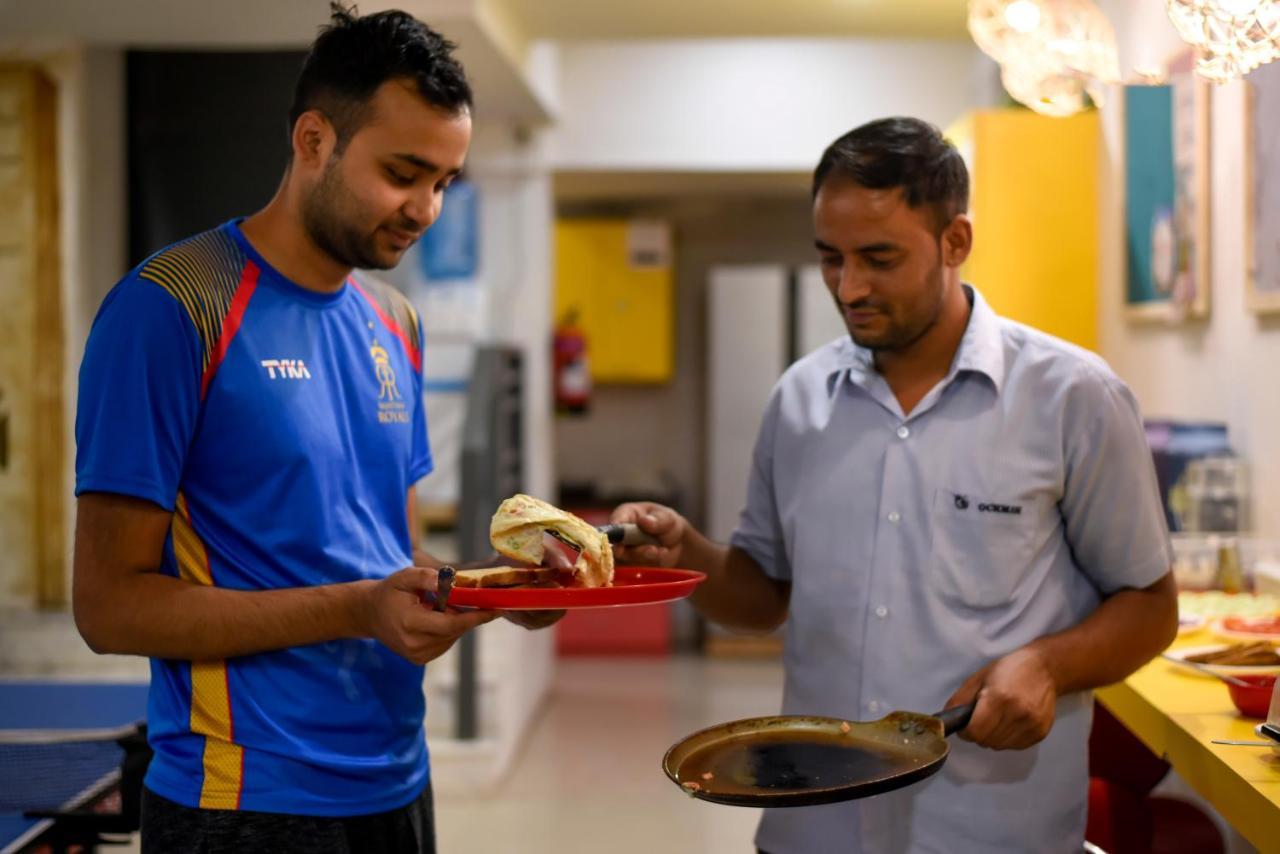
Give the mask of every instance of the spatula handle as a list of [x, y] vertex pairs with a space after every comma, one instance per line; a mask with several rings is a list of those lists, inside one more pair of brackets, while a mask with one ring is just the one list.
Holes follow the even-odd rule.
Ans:
[[446, 610], [449, 597], [452, 591], [456, 571], [452, 566], [444, 565], [437, 570], [437, 589], [435, 595], [434, 611], [442, 612]]
[[942, 722], [945, 735], [950, 735], [963, 730], [969, 723], [975, 708], [974, 702], [962, 705], [951, 707], [940, 712], [934, 716]]
[[642, 530], [637, 525], [630, 523], [611, 523], [597, 527], [601, 532], [605, 534], [611, 544], [627, 546], [660, 545], [660, 541]]

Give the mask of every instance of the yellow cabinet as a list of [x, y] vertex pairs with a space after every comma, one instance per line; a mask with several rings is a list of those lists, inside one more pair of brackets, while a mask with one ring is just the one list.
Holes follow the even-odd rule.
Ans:
[[1097, 348], [1099, 239], [1098, 198], [1099, 121], [1096, 110], [1065, 118], [1052, 118], [1016, 108], [973, 112], [948, 132], [965, 155], [972, 177], [970, 210], [975, 232], [974, 249], [962, 274], [979, 289], [998, 313], [1092, 350]]
[[586, 336], [591, 377], [595, 383], [653, 383], [669, 381], [673, 371], [673, 275], [669, 226], [659, 222], [611, 219], [561, 219], [556, 224], [556, 279], [555, 318], [557, 323], [573, 313]]

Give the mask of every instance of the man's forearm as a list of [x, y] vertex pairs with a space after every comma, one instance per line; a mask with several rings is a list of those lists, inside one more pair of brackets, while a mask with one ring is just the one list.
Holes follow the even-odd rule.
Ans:
[[789, 596], [784, 592], [785, 586], [769, 577], [744, 551], [709, 540], [691, 527], [682, 546], [682, 562], [686, 567], [707, 573], [707, 580], [695, 588], [690, 600], [697, 610], [708, 619], [729, 628], [752, 632], [770, 632], [787, 619]]
[[75, 618], [82, 635], [95, 652], [138, 655], [181, 660], [215, 660], [346, 638], [368, 635], [367, 594], [376, 582], [367, 581], [311, 587], [261, 591], [239, 591], [200, 585], [153, 572], [141, 572], [110, 584], [111, 589], [79, 590], [75, 598]]
[[1166, 648], [1177, 634], [1177, 605], [1175, 584], [1171, 573], [1149, 588], [1122, 590], [1104, 600], [1093, 614], [1071, 629], [1039, 639], [1029, 646], [1040, 654], [1054, 679], [1059, 695], [1096, 688], [1121, 681]]

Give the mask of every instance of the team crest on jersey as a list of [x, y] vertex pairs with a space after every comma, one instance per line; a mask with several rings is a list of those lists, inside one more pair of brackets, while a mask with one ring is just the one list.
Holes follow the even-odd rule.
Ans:
[[396, 376], [387, 350], [381, 346], [375, 338], [369, 351], [374, 365], [374, 374], [379, 383], [378, 406], [378, 418], [380, 423], [408, 423], [409, 415], [397, 385]]

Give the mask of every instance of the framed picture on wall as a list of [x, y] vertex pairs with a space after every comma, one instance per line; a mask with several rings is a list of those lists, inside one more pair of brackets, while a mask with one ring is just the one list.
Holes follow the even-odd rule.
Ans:
[[1249, 194], [1246, 234], [1249, 241], [1250, 266], [1246, 281], [1246, 296], [1249, 307], [1256, 313], [1280, 313], [1280, 61], [1258, 67], [1245, 78], [1249, 86], [1249, 109], [1247, 113], [1247, 154], [1250, 171], [1246, 184]]
[[1209, 159], [1210, 144], [1209, 83], [1192, 74], [1190, 55], [1173, 66], [1165, 84], [1124, 86], [1125, 175], [1126, 315], [1137, 320], [1176, 320], [1207, 317], [1210, 303], [1210, 212]]

